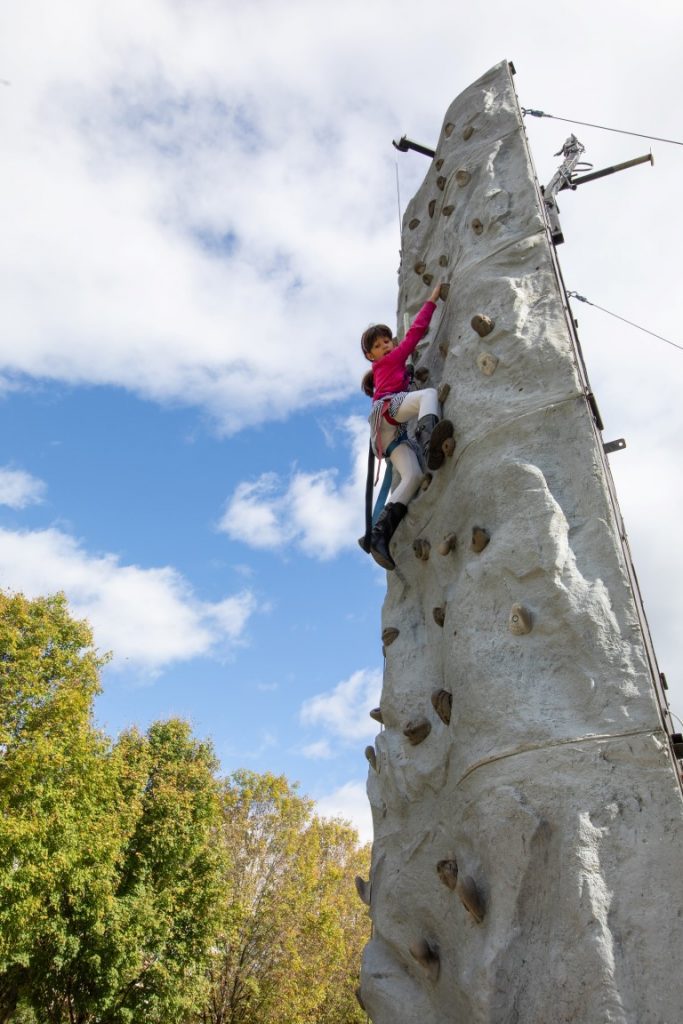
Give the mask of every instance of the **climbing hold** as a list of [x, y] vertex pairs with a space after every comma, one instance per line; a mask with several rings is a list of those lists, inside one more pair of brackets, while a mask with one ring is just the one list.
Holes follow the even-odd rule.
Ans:
[[435, 166], [436, 170], [441, 170], [442, 167], [444, 162], [444, 158], [440, 158], [435, 162]]
[[454, 205], [445, 205], [442, 210], [442, 214], [447, 217], [451, 215], [454, 209]]
[[409, 229], [413, 230], [414, 229], [420, 224], [420, 220], [417, 218], [412, 218], [408, 225]]
[[428, 286], [432, 284], [433, 279], [433, 275], [429, 273], [425, 273], [422, 278], [424, 283]]
[[365, 749], [364, 753], [366, 758], [373, 769], [377, 772], [377, 762], [375, 749], [373, 745], [368, 745]]
[[471, 221], [471, 226], [473, 230], [476, 235], [480, 235], [483, 233], [484, 227], [481, 221], [477, 217]]
[[458, 879], [458, 866], [455, 859], [445, 859], [437, 863], [436, 869], [440, 879], [452, 892], [456, 890]]
[[472, 127], [471, 125], [466, 127], [463, 131], [462, 136], [466, 142], [472, 135], [474, 131], [473, 125]]
[[437, 179], [436, 184], [440, 191], [444, 191], [445, 186], [447, 180], [445, 176], [439, 176]]
[[445, 358], [448, 353], [448, 342], [444, 340], [439, 345], [439, 351], [441, 355]]
[[457, 887], [457, 892], [464, 907], [472, 916], [478, 924], [483, 920], [485, 911], [483, 899], [477, 888], [476, 884], [470, 876], [459, 876]]
[[438, 549], [440, 554], [444, 556], [448, 555], [451, 551], [455, 550], [457, 543], [457, 535], [454, 533], [450, 533], [440, 542]]
[[514, 604], [511, 609], [509, 619], [509, 631], [515, 635], [521, 635], [528, 634], [532, 628], [532, 617], [529, 610], [519, 604]]
[[422, 261], [418, 261], [413, 268], [415, 272], [420, 275], [424, 273], [426, 269], [426, 263]]
[[441, 449], [445, 457], [450, 458], [453, 456], [455, 449], [456, 445], [455, 438], [452, 436], [445, 438], [441, 445]]
[[427, 472], [423, 476], [420, 485], [420, 489], [423, 493], [428, 489], [433, 479], [432, 474]]
[[430, 370], [426, 367], [421, 367], [416, 370], [414, 375], [416, 380], [421, 383], [424, 383], [428, 381], [430, 374]]
[[430, 978], [434, 981], [438, 980], [440, 966], [440, 962], [437, 945], [425, 939], [420, 939], [409, 946], [409, 952], [413, 957], [427, 972]]
[[411, 745], [417, 745], [424, 741], [431, 731], [431, 723], [425, 718], [421, 718], [410, 721], [403, 730], [403, 733], [409, 741]]
[[477, 360], [477, 364], [480, 370], [484, 375], [489, 376], [493, 375], [499, 362], [498, 358], [491, 353], [485, 352], [478, 355]]
[[444, 689], [440, 689], [433, 692], [431, 696], [431, 703], [440, 719], [447, 725], [450, 723], [452, 707], [452, 694]]
[[381, 638], [384, 645], [388, 647], [392, 644], [399, 635], [400, 631], [394, 627], [385, 627], [382, 631]]
[[438, 262], [440, 266], [444, 267], [448, 265], [449, 259], [447, 254], [442, 254], [439, 258]]
[[474, 552], [479, 553], [490, 543], [490, 533], [482, 527], [474, 526], [472, 530], [472, 538], [471, 547]]
[[444, 133], [446, 137], [450, 137], [453, 131], [455, 126], [451, 123], [450, 122], [445, 125], [444, 129]]
[[437, 397], [440, 404], [443, 404], [446, 400], [449, 394], [450, 394], [451, 386], [446, 380], [439, 385], [437, 392]]
[[369, 715], [371, 718], [381, 724], [383, 724], [383, 717], [382, 712], [380, 707], [377, 707], [370, 710]]
[[480, 337], [484, 337], [491, 333], [495, 326], [495, 321], [485, 314], [475, 314], [470, 322], [472, 327]]
[[438, 606], [433, 609], [433, 616], [434, 620], [438, 626], [443, 627], [445, 620], [445, 614], [446, 610], [445, 606]]
[[450, 284], [447, 282], [445, 282], [440, 285], [439, 296], [443, 302], [446, 300], [448, 296], [450, 288]]
[[426, 561], [429, 559], [430, 551], [431, 547], [430, 543], [427, 539], [419, 538], [413, 542], [413, 550], [416, 557], [421, 560]]
[[428, 208], [429, 216], [433, 218], [435, 210], [436, 203], [436, 199], [433, 199], [429, 201]]
[[455, 179], [459, 187], [463, 187], [467, 185], [471, 179], [471, 173], [464, 169], [459, 169], [455, 174]]
[[358, 1003], [362, 1011], [367, 1014], [367, 1011], [361, 995], [361, 988], [357, 987], [354, 993]]
[[357, 875], [354, 880], [356, 890], [362, 902], [369, 906], [371, 901], [371, 881], [365, 881], [361, 876]]

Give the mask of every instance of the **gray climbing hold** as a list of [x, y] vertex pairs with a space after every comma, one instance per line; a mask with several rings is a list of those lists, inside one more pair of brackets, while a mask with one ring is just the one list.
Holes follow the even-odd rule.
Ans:
[[471, 547], [474, 552], [479, 553], [483, 551], [490, 541], [490, 533], [482, 527], [474, 526], [472, 530], [472, 538]]
[[437, 171], [440, 171], [442, 167], [444, 162], [444, 158], [439, 158], [439, 159], [435, 161], [435, 167]]
[[462, 134], [462, 138], [466, 141], [471, 137], [474, 131], [474, 129], [472, 125], [465, 127]]
[[455, 891], [457, 886], [459, 872], [457, 862], [453, 859], [447, 859], [437, 862], [436, 869], [440, 879], [450, 890]]
[[391, 645], [399, 635], [400, 631], [394, 627], [385, 627], [382, 631], [381, 637], [383, 644], [387, 647]]
[[480, 337], [484, 337], [491, 333], [495, 327], [495, 321], [485, 314], [476, 314], [472, 317], [471, 324], [472, 327]]
[[473, 879], [469, 876], [460, 876], [458, 882], [456, 891], [464, 907], [471, 915], [477, 923], [482, 923], [485, 912], [484, 901]]
[[424, 968], [431, 980], [435, 981], [438, 979], [440, 967], [440, 960], [438, 950], [436, 944], [426, 939], [420, 939], [412, 944], [409, 948], [410, 955]]
[[524, 635], [530, 633], [532, 628], [532, 619], [531, 612], [523, 606], [519, 604], [514, 604], [511, 609], [509, 617], [509, 629], [512, 634], [517, 635]]
[[431, 724], [425, 717], [409, 721], [403, 730], [403, 734], [407, 738], [411, 745], [416, 746], [423, 742], [431, 732]]
[[438, 606], [432, 609], [433, 618], [435, 622], [438, 626], [442, 627], [444, 626], [446, 609], [445, 606]]
[[479, 354], [477, 358], [477, 365], [482, 374], [488, 376], [492, 376], [498, 366], [499, 360], [493, 353], [484, 352]]
[[438, 547], [438, 550], [441, 555], [446, 556], [452, 551], [455, 550], [457, 543], [457, 535], [454, 533], [448, 533], [440, 543]]
[[440, 689], [433, 692], [431, 696], [431, 703], [440, 719], [447, 725], [450, 724], [452, 708], [452, 694], [444, 689]]
[[377, 707], [370, 710], [369, 715], [371, 718], [381, 724], [385, 724], [384, 723], [382, 712], [380, 707]]
[[419, 538], [413, 542], [413, 550], [416, 557], [423, 561], [427, 561], [429, 558], [431, 547], [430, 543], [427, 539]]
[[451, 204], [444, 206], [442, 210], [442, 214], [447, 217], [451, 215], [455, 209], [454, 205]]
[[423, 282], [428, 286], [432, 284], [433, 279], [433, 275], [429, 273], [425, 273], [422, 278]]
[[412, 218], [409, 223], [408, 225], [409, 229], [413, 230], [414, 229], [420, 224], [420, 220], [417, 218]]
[[441, 355], [445, 358], [448, 353], [448, 342], [445, 340], [439, 344], [439, 351]]
[[439, 296], [443, 302], [446, 300], [448, 296], [450, 288], [450, 283], [445, 282], [440, 285]]
[[430, 218], [434, 216], [435, 209], [436, 203], [436, 199], [429, 200], [428, 209]]
[[428, 381], [430, 376], [430, 370], [426, 367], [421, 367], [416, 370], [414, 375], [416, 380], [421, 383], [424, 383]]
[[472, 229], [476, 235], [480, 235], [483, 233], [484, 227], [481, 221], [477, 218], [472, 220], [471, 225]]
[[455, 180], [459, 187], [464, 187], [470, 182], [471, 178], [471, 173], [464, 169], [458, 169], [455, 174]]
[[354, 880], [355, 887], [361, 901], [368, 906], [370, 906], [371, 900], [371, 890], [372, 886], [370, 881], [365, 881], [361, 876], [357, 875]]
[[437, 392], [437, 397], [440, 404], [444, 403], [450, 394], [451, 386], [449, 382], [445, 381], [439, 385]]
[[439, 258], [438, 262], [441, 267], [444, 267], [448, 265], [449, 259], [448, 255], [446, 254], [442, 254]]
[[444, 129], [444, 133], [447, 138], [451, 135], [454, 129], [455, 125], [449, 122], [445, 125]]
[[422, 261], [418, 261], [414, 267], [414, 271], [419, 275], [423, 274], [426, 269], [426, 263]]
[[373, 769], [377, 772], [377, 762], [375, 749], [373, 745], [368, 745], [365, 749], [364, 753], [366, 758]]
[[447, 180], [445, 176], [439, 176], [437, 179], [436, 184], [440, 191], [444, 191]]

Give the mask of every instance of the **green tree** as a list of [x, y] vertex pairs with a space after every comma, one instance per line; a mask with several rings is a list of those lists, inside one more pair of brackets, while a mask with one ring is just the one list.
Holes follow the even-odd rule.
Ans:
[[0, 1021], [29, 1022], [33, 1012], [39, 1024], [123, 1024], [180, 1021], [206, 994], [205, 962], [218, 921], [223, 846], [215, 841], [221, 815], [215, 760], [210, 745], [194, 740], [187, 723], [175, 720], [153, 725], [145, 737], [131, 729], [113, 745], [92, 726], [92, 702], [99, 688], [98, 673], [103, 661], [95, 651], [89, 626], [70, 618], [63, 595], [35, 601], [0, 594]]
[[44, 959], [61, 963], [73, 945], [71, 922], [74, 906], [87, 891], [89, 903], [98, 904], [117, 853], [116, 802], [107, 759], [107, 744], [91, 725], [92, 700], [98, 689], [98, 672], [104, 660], [95, 651], [89, 626], [70, 618], [63, 595], [33, 601], [0, 593], [0, 896], [0, 1019], [7, 1020], [24, 993], [30, 991]]
[[367, 915], [354, 890], [352, 875], [367, 868], [368, 850], [359, 850], [356, 832], [341, 822], [327, 822], [312, 815], [313, 803], [299, 796], [283, 777], [239, 771], [226, 781], [223, 792], [223, 840], [228, 868], [225, 884], [227, 900], [223, 932], [215, 947], [210, 970], [211, 995], [199, 1019], [205, 1024], [302, 1024], [323, 1019], [329, 1024], [348, 1024], [364, 1020], [353, 995], [357, 980], [361, 950], [369, 934]]

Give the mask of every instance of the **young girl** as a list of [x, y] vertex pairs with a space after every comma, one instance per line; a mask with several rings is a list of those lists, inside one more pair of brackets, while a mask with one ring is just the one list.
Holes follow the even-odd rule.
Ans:
[[373, 526], [371, 522], [372, 469], [370, 465], [366, 501], [366, 534], [359, 542], [385, 570], [394, 570], [395, 564], [389, 552], [389, 542], [399, 523], [406, 514], [407, 504], [418, 489], [422, 474], [413, 443], [408, 437], [405, 424], [417, 416], [416, 441], [421, 448], [428, 468], [434, 470], [443, 464], [442, 442], [453, 434], [453, 424], [447, 420], [439, 420], [439, 404], [435, 388], [408, 391], [411, 379], [405, 363], [427, 331], [440, 294], [440, 283], [435, 288], [415, 318], [404, 339], [399, 345], [388, 326], [380, 324], [368, 328], [362, 335], [361, 346], [365, 357], [373, 363], [373, 370], [364, 376], [362, 388], [374, 401], [369, 419], [371, 430], [371, 459], [385, 457], [400, 475], [401, 481]]

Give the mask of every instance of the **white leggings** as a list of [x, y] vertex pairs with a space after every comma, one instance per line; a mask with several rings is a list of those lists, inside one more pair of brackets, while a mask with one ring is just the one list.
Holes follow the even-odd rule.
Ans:
[[[416, 454], [408, 444], [398, 444], [390, 456], [391, 464], [400, 475], [400, 483], [392, 492], [388, 500], [393, 503], [398, 502], [406, 505], [417, 491], [423, 476]], [[398, 423], [404, 423], [411, 419], [431, 415], [439, 416], [439, 404], [436, 390], [430, 388], [408, 393], [393, 416]], [[396, 435], [396, 427], [384, 420], [381, 427], [381, 435], [382, 449], [386, 449]]]

